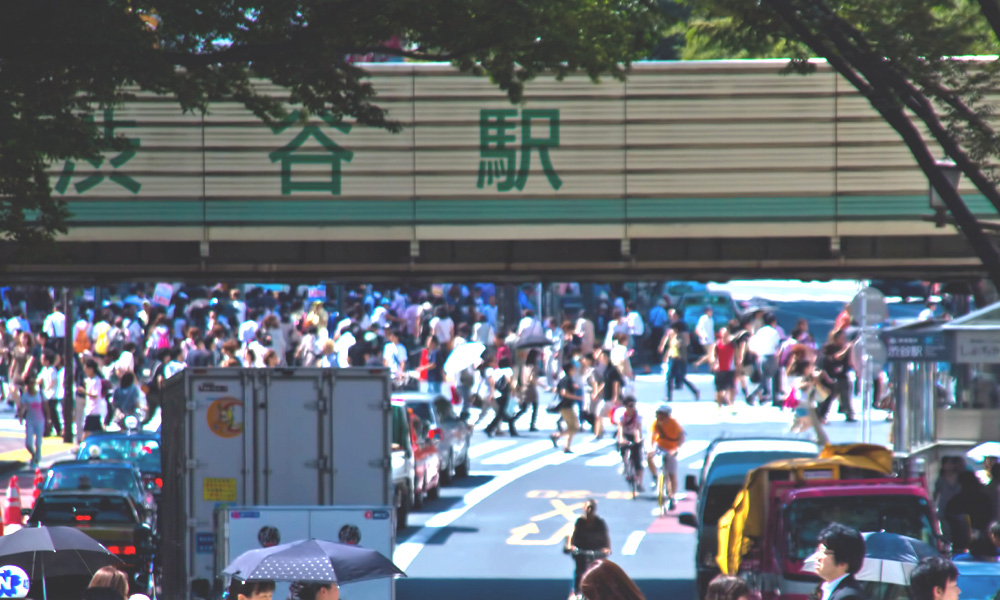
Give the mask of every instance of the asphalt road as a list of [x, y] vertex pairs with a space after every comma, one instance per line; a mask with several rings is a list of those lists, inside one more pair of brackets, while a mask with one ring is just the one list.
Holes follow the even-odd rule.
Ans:
[[[632, 500], [618, 469], [620, 463], [610, 441], [594, 442], [592, 433], [584, 432], [573, 441], [574, 455], [554, 450], [546, 435], [554, 428], [554, 418], [547, 415], [540, 422], [543, 432], [489, 439], [478, 429], [474, 436], [472, 476], [442, 490], [441, 497], [412, 514], [409, 527], [399, 536], [394, 560], [410, 575], [396, 584], [398, 600], [438, 597], [475, 597], [482, 600], [523, 597], [560, 599], [568, 596], [573, 562], [560, 549], [587, 496], [598, 499], [598, 513], [607, 521], [612, 539], [612, 556], [640, 586], [647, 598], [694, 599], [694, 533], [677, 522], [677, 513], [693, 508], [695, 497], [690, 493], [678, 502], [678, 508], [663, 517], [656, 516], [656, 502], [647, 473], [647, 492]], [[679, 391], [674, 402], [674, 414], [685, 427], [688, 440], [680, 451], [680, 482], [687, 473], [698, 473], [707, 443], [719, 435], [782, 435], [789, 428], [790, 414], [771, 407], [748, 406], [738, 401], [736, 415], [720, 413], [711, 399], [714, 392], [709, 375], [694, 375], [702, 400], [696, 403], [688, 390]], [[636, 390], [646, 425], [663, 397], [662, 374], [641, 375]], [[861, 441], [861, 423], [845, 423], [842, 416], [833, 414], [826, 429], [833, 442]], [[873, 442], [888, 442], [888, 425], [883, 412], [874, 411]]]

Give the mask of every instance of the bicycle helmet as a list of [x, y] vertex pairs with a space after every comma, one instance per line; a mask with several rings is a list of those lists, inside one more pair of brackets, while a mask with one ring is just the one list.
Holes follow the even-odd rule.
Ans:
[[672, 408], [666, 404], [662, 404], [657, 409], [655, 413], [660, 414], [672, 415]]

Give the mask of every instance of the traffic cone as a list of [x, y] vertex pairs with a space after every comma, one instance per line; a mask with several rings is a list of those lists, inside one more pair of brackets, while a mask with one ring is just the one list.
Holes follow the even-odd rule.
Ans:
[[39, 497], [41, 488], [43, 484], [44, 480], [44, 476], [40, 468], [36, 468], [35, 473], [33, 484], [34, 488], [33, 493], [33, 498], [35, 501]]
[[10, 525], [22, 525], [21, 499], [18, 484], [17, 475], [11, 477], [6, 494], [6, 503], [3, 512], [3, 523], [5, 526]]

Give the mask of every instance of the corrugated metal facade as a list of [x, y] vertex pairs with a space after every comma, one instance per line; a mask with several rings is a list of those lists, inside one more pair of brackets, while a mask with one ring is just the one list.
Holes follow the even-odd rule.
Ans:
[[[68, 176], [64, 165], [53, 165], [52, 178], [74, 214], [69, 240], [239, 240], [264, 235], [269, 239], [536, 239], [800, 236], [838, 236], [879, 231], [881, 235], [941, 234], [921, 218], [929, 213], [926, 180], [895, 133], [824, 63], [813, 76], [778, 75], [784, 61], [638, 63], [626, 83], [610, 80], [595, 85], [584, 77], [531, 82], [526, 104], [515, 107], [486, 79], [459, 74], [446, 65], [372, 65], [373, 79], [381, 103], [405, 128], [399, 135], [364, 127], [334, 126], [317, 118], [274, 131], [238, 104], [214, 103], [206, 116], [183, 114], [169, 98], [144, 96], [112, 113], [116, 133], [138, 141], [134, 156], [125, 161], [109, 155], [98, 170], [82, 160]], [[992, 212], [980, 197], [963, 189], [974, 212]], [[501, 172], [509, 157], [520, 178]], [[536, 145], [522, 146], [527, 134]], [[501, 133], [511, 141], [497, 145]]]

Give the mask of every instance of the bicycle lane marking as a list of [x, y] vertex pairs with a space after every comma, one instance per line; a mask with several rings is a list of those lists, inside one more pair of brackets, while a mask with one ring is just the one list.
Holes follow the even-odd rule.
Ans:
[[608, 446], [609, 440], [580, 443], [574, 447], [574, 454], [566, 454], [560, 451], [553, 450], [550, 454], [543, 456], [504, 472], [487, 483], [468, 492], [457, 507], [436, 514], [429, 519], [424, 526], [404, 542], [398, 545], [393, 554], [393, 561], [400, 569], [405, 571], [421, 551], [427, 542], [443, 528], [447, 527], [475, 506], [514, 481], [545, 467], [559, 465]]

